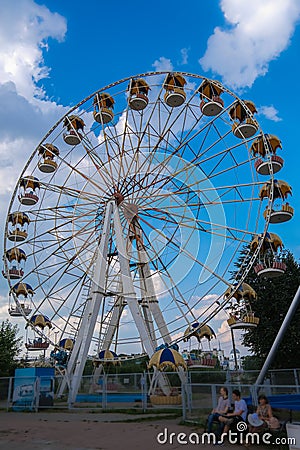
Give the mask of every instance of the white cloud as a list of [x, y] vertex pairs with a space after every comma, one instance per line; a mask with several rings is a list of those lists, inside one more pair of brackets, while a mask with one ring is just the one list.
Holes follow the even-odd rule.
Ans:
[[162, 56], [151, 65], [156, 69], [154, 70], [158, 72], [169, 71], [173, 71], [173, 65], [170, 59], [166, 58]]
[[[52, 12], [44, 6], [36, 4], [33, 0], [19, 0], [17, 4], [8, 0], [2, 0], [1, 4], [0, 27], [0, 133], [1, 137], [0, 148], [0, 208], [1, 214], [0, 233], [2, 237], [6, 213], [14, 187], [25, 164], [34, 149], [42, 137], [57, 120], [66, 112], [66, 108], [48, 100], [45, 92], [39, 87], [38, 82], [49, 75], [50, 69], [44, 65], [43, 52], [48, 49], [47, 39], [51, 38], [62, 42], [66, 32], [66, 20], [58, 14]], [[3, 278], [0, 283], [0, 291], [5, 297], [5, 308], [0, 310], [1, 318], [7, 317], [7, 284]]]
[[187, 48], [182, 48], [180, 51], [181, 55], [181, 59], [182, 58], [180, 63], [181, 65], [185, 65], [188, 64], [188, 55], [189, 49]]
[[256, 78], [267, 73], [270, 61], [276, 59], [288, 46], [298, 20], [300, 16], [300, 0], [252, 0], [251, 4], [246, 0], [221, 0], [221, 8], [228, 24], [226, 28], [215, 27], [214, 33], [208, 40], [206, 52], [199, 61], [204, 70], [211, 70], [221, 76], [225, 84], [234, 88], [251, 87]]
[[45, 6], [36, 4], [31, 0], [19, 0], [17, 6], [12, 2], [8, 0], [3, 0], [1, 4], [0, 29], [0, 74], [1, 84], [10, 81], [15, 84], [17, 93], [30, 100], [34, 96], [44, 96], [44, 93], [38, 88], [36, 83], [43, 78], [47, 77], [49, 73], [49, 69], [44, 65], [43, 56], [43, 52], [47, 47], [47, 39], [50, 37], [59, 41], [63, 40], [66, 30], [66, 22], [64, 18], [58, 14], [50, 12]]
[[65, 19], [56, 13], [50, 12], [45, 6], [37, 5], [31, 0], [19, 0], [17, 9], [10, 0], [5, 0], [1, 2], [0, 31], [0, 132], [1, 136], [0, 155], [1, 166], [0, 195], [11, 193], [20, 172], [30, 154], [41, 138], [54, 122], [65, 112], [65, 108], [47, 100], [46, 95], [38, 86], [37, 82], [48, 75], [49, 69], [44, 65], [43, 52], [47, 46], [46, 40], [50, 37], [61, 41], [64, 37], [66, 30], [66, 24]]
[[265, 116], [268, 119], [275, 122], [278, 122], [282, 120], [278, 115], [278, 110], [272, 105], [268, 106], [262, 106], [258, 108], [258, 114]]

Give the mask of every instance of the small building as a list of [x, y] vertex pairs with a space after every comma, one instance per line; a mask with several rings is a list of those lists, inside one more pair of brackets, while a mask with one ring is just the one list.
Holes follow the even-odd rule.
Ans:
[[[229, 370], [240, 370], [242, 369], [242, 365], [241, 354], [238, 348], [235, 349], [236, 357], [236, 363], [235, 360], [234, 349], [231, 350], [229, 356], [229, 362], [228, 366]], [[236, 366], [237, 364], [237, 368]]]

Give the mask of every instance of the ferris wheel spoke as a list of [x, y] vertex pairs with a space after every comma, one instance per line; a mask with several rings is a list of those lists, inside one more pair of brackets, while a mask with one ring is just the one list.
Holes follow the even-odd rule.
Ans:
[[[192, 254], [182, 246], [180, 242], [177, 243], [174, 239], [171, 244], [176, 248], [177, 248], [177, 251], [182, 253], [186, 255], [189, 259], [198, 265], [202, 268], [208, 271], [209, 273], [217, 278], [224, 283], [224, 285], [230, 286], [232, 284], [219, 275], [213, 270], [207, 266], [199, 260]], [[165, 236], [161, 231], [156, 229], [151, 223], [142, 218], [142, 222], [146, 224], [149, 228], [156, 232], [160, 235], [165, 238]]]
[[[217, 223], [199, 218], [192, 217], [190, 218], [185, 217], [182, 221], [182, 214], [172, 211], [172, 215], [170, 219], [165, 216], [160, 217], [156, 215], [156, 220], [175, 225], [179, 224], [181, 227], [186, 228], [193, 230], [197, 230], [214, 235], [219, 236], [225, 237], [236, 241], [247, 242], [251, 241], [253, 237], [256, 233], [254, 230], [243, 230], [236, 227], [229, 226], [225, 224]], [[153, 217], [153, 212], [158, 213], [165, 214], [165, 211], [158, 208], [153, 208], [149, 207], [149, 212], [147, 212], [147, 208], [142, 208], [143, 216], [150, 218]], [[245, 240], [245, 236], [249, 236], [249, 240]], [[242, 235], [244, 237], [238, 237], [238, 234]], [[227, 230], [230, 234], [226, 233]]]

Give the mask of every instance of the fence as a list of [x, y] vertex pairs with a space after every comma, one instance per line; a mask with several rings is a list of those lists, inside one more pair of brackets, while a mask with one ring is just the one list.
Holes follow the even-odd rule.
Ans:
[[67, 409], [76, 408], [83, 408], [107, 410], [133, 409], [141, 412], [157, 409], [182, 410], [183, 418], [190, 419], [198, 417], [201, 411], [206, 413], [216, 404], [219, 390], [221, 386], [227, 386], [230, 395], [233, 389], [237, 388], [241, 391], [244, 398], [251, 398], [255, 402], [258, 394], [263, 391], [267, 396], [300, 394], [300, 369], [290, 369], [284, 370], [270, 371], [265, 383], [254, 390], [253, 385], [259, 373], [254, 371], [241, 372], [209, 371], [190, 371], [187, 375], [186, 382], [182, 383], [177, 373], [166, 373], [171, 394], [168, 402], [162, 401], [165, 399], [158, 390], [152, 396], [148, 394], [152, 373], [132, 373], [102, 374], [98, 376], [86, 376], [82, 378], [77, 397], [75, 403], [71, 404], [67, 401], [69, 397], [68, 384], [62, 376], [55, 376], [52, 381], [38, 376], [34, 380], [15, 378], [0, 378], [0, 407], [10, 409], [20, 410], [28, 408], [35, 411], [45, 408]]
[[[187, 383], [185, 387], [185, 401], [182, 406], [182, 414], [184, 420], [189, 420], [198, 421], [201, 416], [207, 416], [213, 407], [216, 407], [219, 394], [220, 388], [226, 386], [228, 389], [229, 398], [232, 398], [232, 391], [237, 388], [241, 393], [241, 397], [245, 399], [248, 405], [252, 405], [255, 407], [258, 403], [257, 397], [261, 394], [265, 395], [269, 398], [271, 407], [289, 410], [300, 410], [300, 396], [296, 384], [272, 385], [268, 383], [261, 385], [245, 384], [238, 382], [236, 383], [226, 384]], [[290, 413], [289, 418], [292, 417]]]

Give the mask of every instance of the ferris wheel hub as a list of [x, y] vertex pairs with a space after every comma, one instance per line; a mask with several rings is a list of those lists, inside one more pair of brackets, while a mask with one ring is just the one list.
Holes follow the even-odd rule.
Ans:
[[114, 199], [115, 198], [117, 206], [119, 206], [124, 200], [124, 196], [119, 192], [117, 192], [113, 194]]

